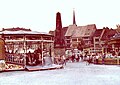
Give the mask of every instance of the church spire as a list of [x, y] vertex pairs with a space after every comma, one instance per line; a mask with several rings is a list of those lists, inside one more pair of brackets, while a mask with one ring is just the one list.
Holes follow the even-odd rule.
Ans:
[[73, 8], [73, 24], [77, 25], [76, 24], [75, 15], [75, 10]]

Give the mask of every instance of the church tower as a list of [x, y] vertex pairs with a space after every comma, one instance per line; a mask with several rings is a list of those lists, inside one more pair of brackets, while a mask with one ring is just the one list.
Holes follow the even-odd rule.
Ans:
[[73, 25], [76, 25], [75, 14], [75, 10], [73, 10]]

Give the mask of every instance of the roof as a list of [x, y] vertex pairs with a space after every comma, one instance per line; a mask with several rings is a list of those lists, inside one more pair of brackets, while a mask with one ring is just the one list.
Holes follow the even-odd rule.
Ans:
[[84, 37], [93, 35], [93, 33], [94, 33], [96, 29], [96, 25], [94, 24], [89, 24], [91, 25], [81, 26], [71, 25], [69, 26], [67, 31], [65, 35], [66, 36], [79, 37]]
[[77, 26], [75, 24], [74, 25], [70, 25], [69, 24], [68, 29], [65, 35], [66, 36], [72, 36], [74, 31], [75, 28], [76, 30]]
[[62, 36], [64, 37], [68, 29], [68, 27], [63, 27], [62, 30]]
[[102, 33], [103, 29], [96, 29], [96, 30], [93, 35], [93, 37], [100, 37], [101, 33]]
[[112, 29], [105, 29], [105, 31], [101, 39], [102, 40], [108, 40], [109, 39], [115, 35], [116, 32], [117, 34], [116, 30]]
[[21, 34], [39, 34], [52, 35], [44, 32], [31, 31], [26, 31], [22, 30], [16, 31], [8, 31], [4, 30], [6, 31], [1, 31], [0, 34], [10, 34], [14, 35]]
[[49, 34], [55, 35], [55, 31], [51, 31], [50, 29]]
[[[64, 27], [60, 30], [62, 31], [62, 36], [64, 37], [68, 28], [69, 27]], [[49, 34], [51, 34], [55, 36], [55, 31], [51, 31], [50, 29]]]
[[110, 38], [112, 39], [120, 39], [120, 33], [116, 33], [115, 35]]
[[18, 27], [14, 28], [15, 27], [11, 28], [2, 28], [2, 31], [0, 31], [0, 35], [3, 34], [9, 35], [13, 35], [24, 34], [25, 35], [26, 34], [33, 35], [37, 34], [42, 35], [52, 35], [52, 34], [44, 32], [31, 31], [31, 29], [22, 28]]
[[26, 31], [31, 31], [31, 29], [22, 28], [18, 27], [14, 28], [3, 28], [2, 31], [17, 31], [21, 30]]

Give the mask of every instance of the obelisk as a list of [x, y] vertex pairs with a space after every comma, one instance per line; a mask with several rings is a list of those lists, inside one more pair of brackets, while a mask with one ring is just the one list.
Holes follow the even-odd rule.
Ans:
[[59, 12], [57, 12], [56, 17], [56, 27], [55, 34], [54, 45], [55, 51], [55, 55], [63, 55], [65, 52], [65, 43], [62, 32], [62, 26], [61, 13]]

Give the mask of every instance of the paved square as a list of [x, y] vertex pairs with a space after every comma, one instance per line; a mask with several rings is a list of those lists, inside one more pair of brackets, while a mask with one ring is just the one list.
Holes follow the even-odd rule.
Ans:
[[64, 69], [49, 70], [41, 71], [34, 71], [32, 72], [22, 71], [4, 72], [0, 73], [0, 85], [120, 85], [120, 66], [114, 65], [93, 65], [95, 64], [86, 65], [86, 63], [84, 62], [80, 62], [76, 63], [67, 63], [67, 64]]

